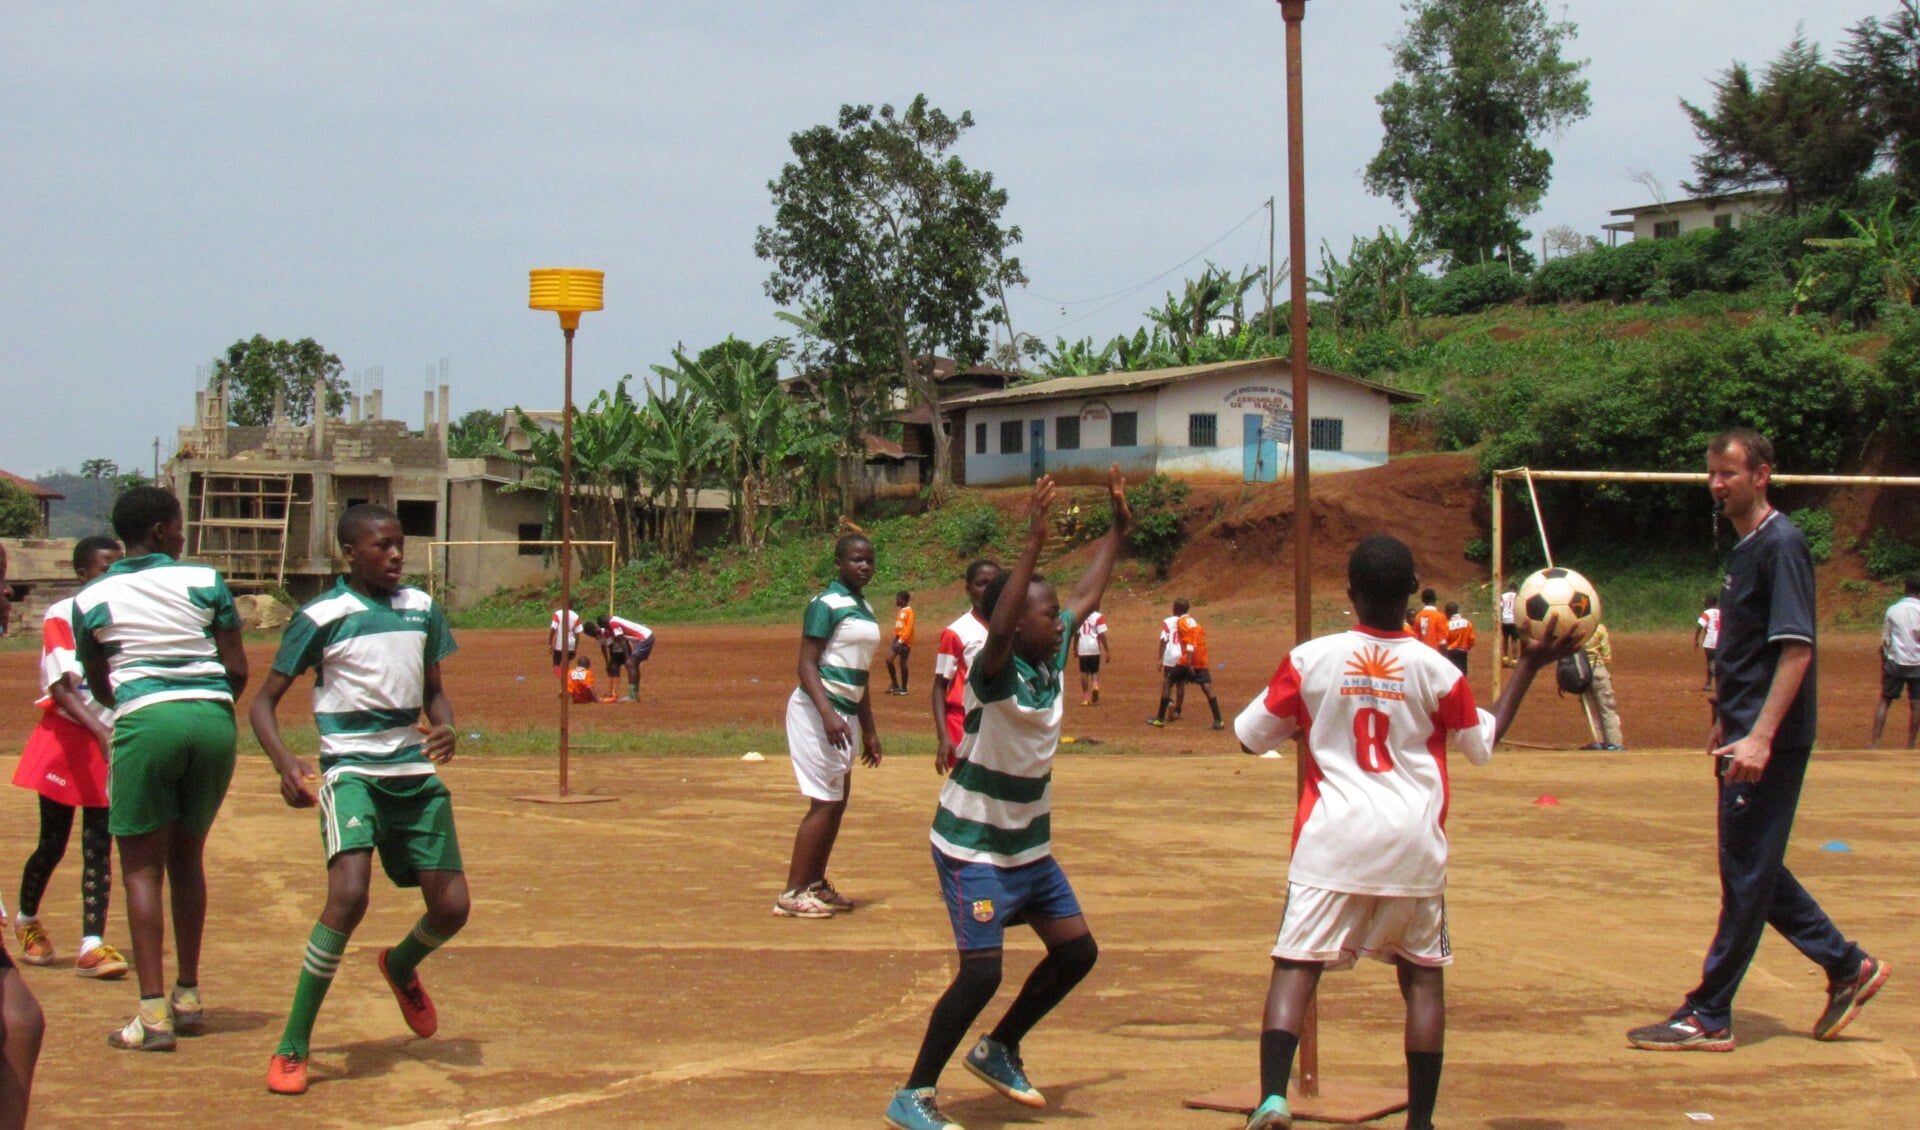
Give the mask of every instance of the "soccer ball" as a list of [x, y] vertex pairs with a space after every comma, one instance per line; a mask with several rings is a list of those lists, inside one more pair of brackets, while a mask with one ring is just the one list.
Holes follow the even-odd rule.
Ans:
[[1563, 636], [1568, 630], [1575, 630], [1583, 637], [1590, 635], [1601, 620], [1601, 602], [1597, 591], [1583, 575], [1571, 569], [1552, 567], [1535, 572], [1520, 585], [1515, 603], [1517, 628], [1530, 639], [1537, 640], [1546, 637], [1549, 619], [1557, 617], [1557, 628]]

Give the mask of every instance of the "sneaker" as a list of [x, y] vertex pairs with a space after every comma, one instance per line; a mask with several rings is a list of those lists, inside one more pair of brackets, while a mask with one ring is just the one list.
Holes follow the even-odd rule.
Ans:
[[388, 971], [389, 948], [380, 952], [376, 960], [382, 977], [393, 991], [407, 1025], [414, 1034], [423, 1038], [433, 1036], [437, 1030], [437, 1014], [416, 973], [410, 976], [404, 985], [396, 982]]
[[1601, 748], [1605, 751], [1614, 752], [1624, 751], [1624, 746], [1614, 743], [1604, 743]]
[[1251, 1112], [1244, 1130], [1290, 1130], [1293, 1121], [1287, 1101], [1283, 1096], [1268, 1095], [1260, 1105]]
[[108, 1035], [107, 1042], [111, 1047], [124, 1050], [164, 1052], [174, 1050], [176, 1043], [176, 1034], [170, 1022], [150, 1022], [137, 1013], [123, 1028]]
[[834, 909], [811, 890], [785, 891], [777, 897], [772, 913], [777, 916], [812, 919], [831, 918], [834, 913]]
[[1226, 729], [1226, 723], [1222, 720], [1216, 720], [1211, 724], [1211, 729], [1215, 731], [1220, 731]]
[[896, 1130], [965, 1130], [962, 1126], [946, 1117], [937, 1106], [934, 1087], [915, 1089], [902, 1088], [896, 1091], [888, 1105], [885, 1117], [886, 1124]]
[[306, 1057], [290, 1054], [276, 1054], [271, 1057], [267, 1079], [267, 1088], [271, 1093], [287, 1095], [305, 1094], [308, 1089]]
[[1583, 752], [1589, 751], [1604, 751], [1607, 747], [1605, 743], [1601, 742], [1591, 742], [1578, 748]]
[[1160, 728], [1164, 728], [1166, 723], [1163, 719], [1157, 718], [1151, 718], [1145, 721], [1148, 725]]
[[174, 1032], [183, 1037], [198, 1037], [204, 1033], [204, 1011], [197, 988], [185, 988], [176, 984], [170, 993], [169, 1006]]
[[989, 1037], [983, 1035], [966, 1057], [964, 1063], [968, 1070], [998, 1092], [1017, 1103], [1034, 1108], [1043, 1108], [1046, 1104], [1044, 1096], [1032, 1086], [1024, 1073], [1022, 1061], [1016, 1051]]
[[808, 888], [808, 892], [834, 912], [852, 911], [855, 907], [854, 901], [839, 893], [829, 880], [824, 878]]
[[1693, 1012], [1683, 1012], [1659, 1023], [1631, 1030], [1628, 1034], [1629, 1043], [1635, 1048], [1658, 1051], [1691, 1051], [1732, 1052], [1736, 1046], [1730, 1028], [1708, 1029]]
[[55, 952], [50, 940], [37, 920], [17, 920], [15, 924], [15, 935], [20, 947], [20, 959], [27, 964], [42, 966], [52, 964], [55, 959]]
[[97, 979], [110, 980], [124, 977], [130, 968], [123, 955], [111, 945], [102, 944], [81, 955], [76, 963], [75, 971], [78, 976]]
[[1092, 704], [1092, 700], [1090, 696], [1083, 697], [1081, 704], [1083, 706], [1089, 706]]
[[1863, 956], [1859, 969], [1853, 978], [1843, 982], [1829, 983], [1827, 1006], [1813, 1028], [1813, 1036], [1819, 1040], [1835, 1039], [1851, 1021], [1861, 1007], [1875, 995], [1888, 978], [1890, 971], [1887, 965], [1869, 956]]

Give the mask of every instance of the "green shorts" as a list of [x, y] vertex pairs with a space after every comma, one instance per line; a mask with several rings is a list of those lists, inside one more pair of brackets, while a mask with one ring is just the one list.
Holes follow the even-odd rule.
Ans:
[[348, 771], [331, 774], [320, 788], [318, 799], [321, 828], [328, 862], [344, 851], [377, 850], [385, 872], [397, 887], [418, 887], [420, 871], [463, 871], [449, 791], [437, 774], [379, 777]]
[[234, 773], [236, 729], [232, 704], [212, 699], [169, 700], [145, 706], [115, 721], [109, 777], [110, 831], [115, 836], [143, 835], [174, 824], [191, 833], [204, 834], [211, 828]]

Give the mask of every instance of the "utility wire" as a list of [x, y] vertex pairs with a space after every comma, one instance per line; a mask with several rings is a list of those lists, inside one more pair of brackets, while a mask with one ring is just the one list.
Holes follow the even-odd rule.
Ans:
[[1090, 298], [1069, 301], [1059, 300], [1035, 293], [1036, 297], [1050, 304], [1063, 307], [1098, 302], [1103, 304], [1085, 313], [1055, 324], [1046, 333], [1053, 333], [1103, 312], [1123, 299], [1157, 283], [1192, 263], [1227, 240], [1269, 207], [1264, 200], [1242, 219], [1220, 236], [1179, 263], [1140, 283], [1116, 292]]

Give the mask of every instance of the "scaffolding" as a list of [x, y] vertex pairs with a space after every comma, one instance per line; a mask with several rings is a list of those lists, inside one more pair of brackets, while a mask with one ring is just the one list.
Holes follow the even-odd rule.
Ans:
[[284, 588], [290, 517], [296, 504], [294, 473], [207, 472], [198, 476], [199, 508], [192, 555], [218, 569], [232, 589], [245, 590]]

